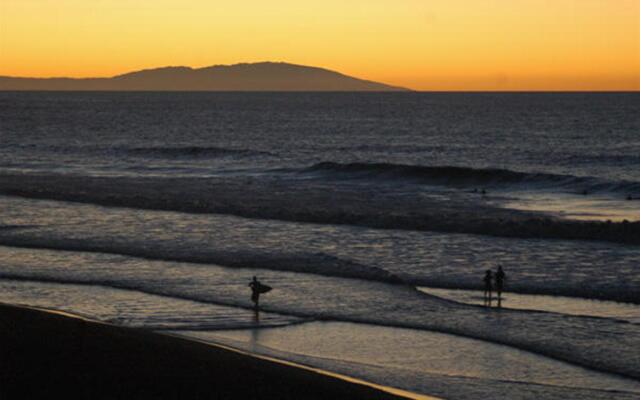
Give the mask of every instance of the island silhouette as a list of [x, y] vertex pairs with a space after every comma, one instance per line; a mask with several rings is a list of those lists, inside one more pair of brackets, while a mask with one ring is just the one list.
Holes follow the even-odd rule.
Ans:
[[7, 91], [408, 91], [408, 89], [356, 78], [323, 68], [279, 62], [259, 62], [257, 63], [243, 63], [232, 65], [218, 65], [201, 68], [193, 68], [182, 66], [176, 66], [142, 70], [106, 78], [36, 78], [0, 76], [0, 91]]

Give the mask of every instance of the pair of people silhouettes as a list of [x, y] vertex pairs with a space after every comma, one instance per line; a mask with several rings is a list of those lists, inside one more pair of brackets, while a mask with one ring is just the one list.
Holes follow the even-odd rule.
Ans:
[[506, 275], [503, 270], [502, 266], [498, 266], [498, 269], [495, 274], [491, 270], [487, 270], [483, 279], [484, 285], [484, 306], [491, 306], [492, 302], [492, 295], [494, 288], [497, 294], [498, 307], [501, 307], [502, 295], [506, 278]]

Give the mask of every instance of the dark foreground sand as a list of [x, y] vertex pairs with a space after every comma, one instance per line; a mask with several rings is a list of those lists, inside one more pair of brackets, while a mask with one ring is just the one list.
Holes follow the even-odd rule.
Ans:
[[111, 399], [395, 399], [401, 398], [376, 389], [323, 374], [246, 355], [223, 348], [143, 331], [97, 323], [58, 314], [0, 304], [0, 400], [51, 398], [60, 394], [62, 398]]

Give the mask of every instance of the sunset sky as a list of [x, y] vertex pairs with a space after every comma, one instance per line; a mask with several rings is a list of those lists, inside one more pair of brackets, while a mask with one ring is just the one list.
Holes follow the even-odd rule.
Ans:
[[422, 90], [640, 90], [640, 0], [331, 0], [317, 1], [281, 0], [0, 0], [0, 75], [49, 77], [54, 76], [110, 76], [139, 69], [171, 65], [201, 66], [259, 61], [280, 61], [324, 67], [359, 77]]

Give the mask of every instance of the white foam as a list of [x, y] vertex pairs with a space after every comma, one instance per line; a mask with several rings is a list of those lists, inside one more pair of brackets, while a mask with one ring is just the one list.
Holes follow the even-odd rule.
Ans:
[[[640, 305], [625, 303], [558, 296], [521, 294], [508, 292], [503, 294], [502, 307], [514, 309], [549, 311], [549, 312], [617, 319], [640, 324]], [[448, 289], [424, 287], [418, 287], [419, 290], [425, 293], [465, 304], [484, 305], [483, 291], [456, 289]], [[497, 306], [497, 300], [494, 292], [492, 306]]]

